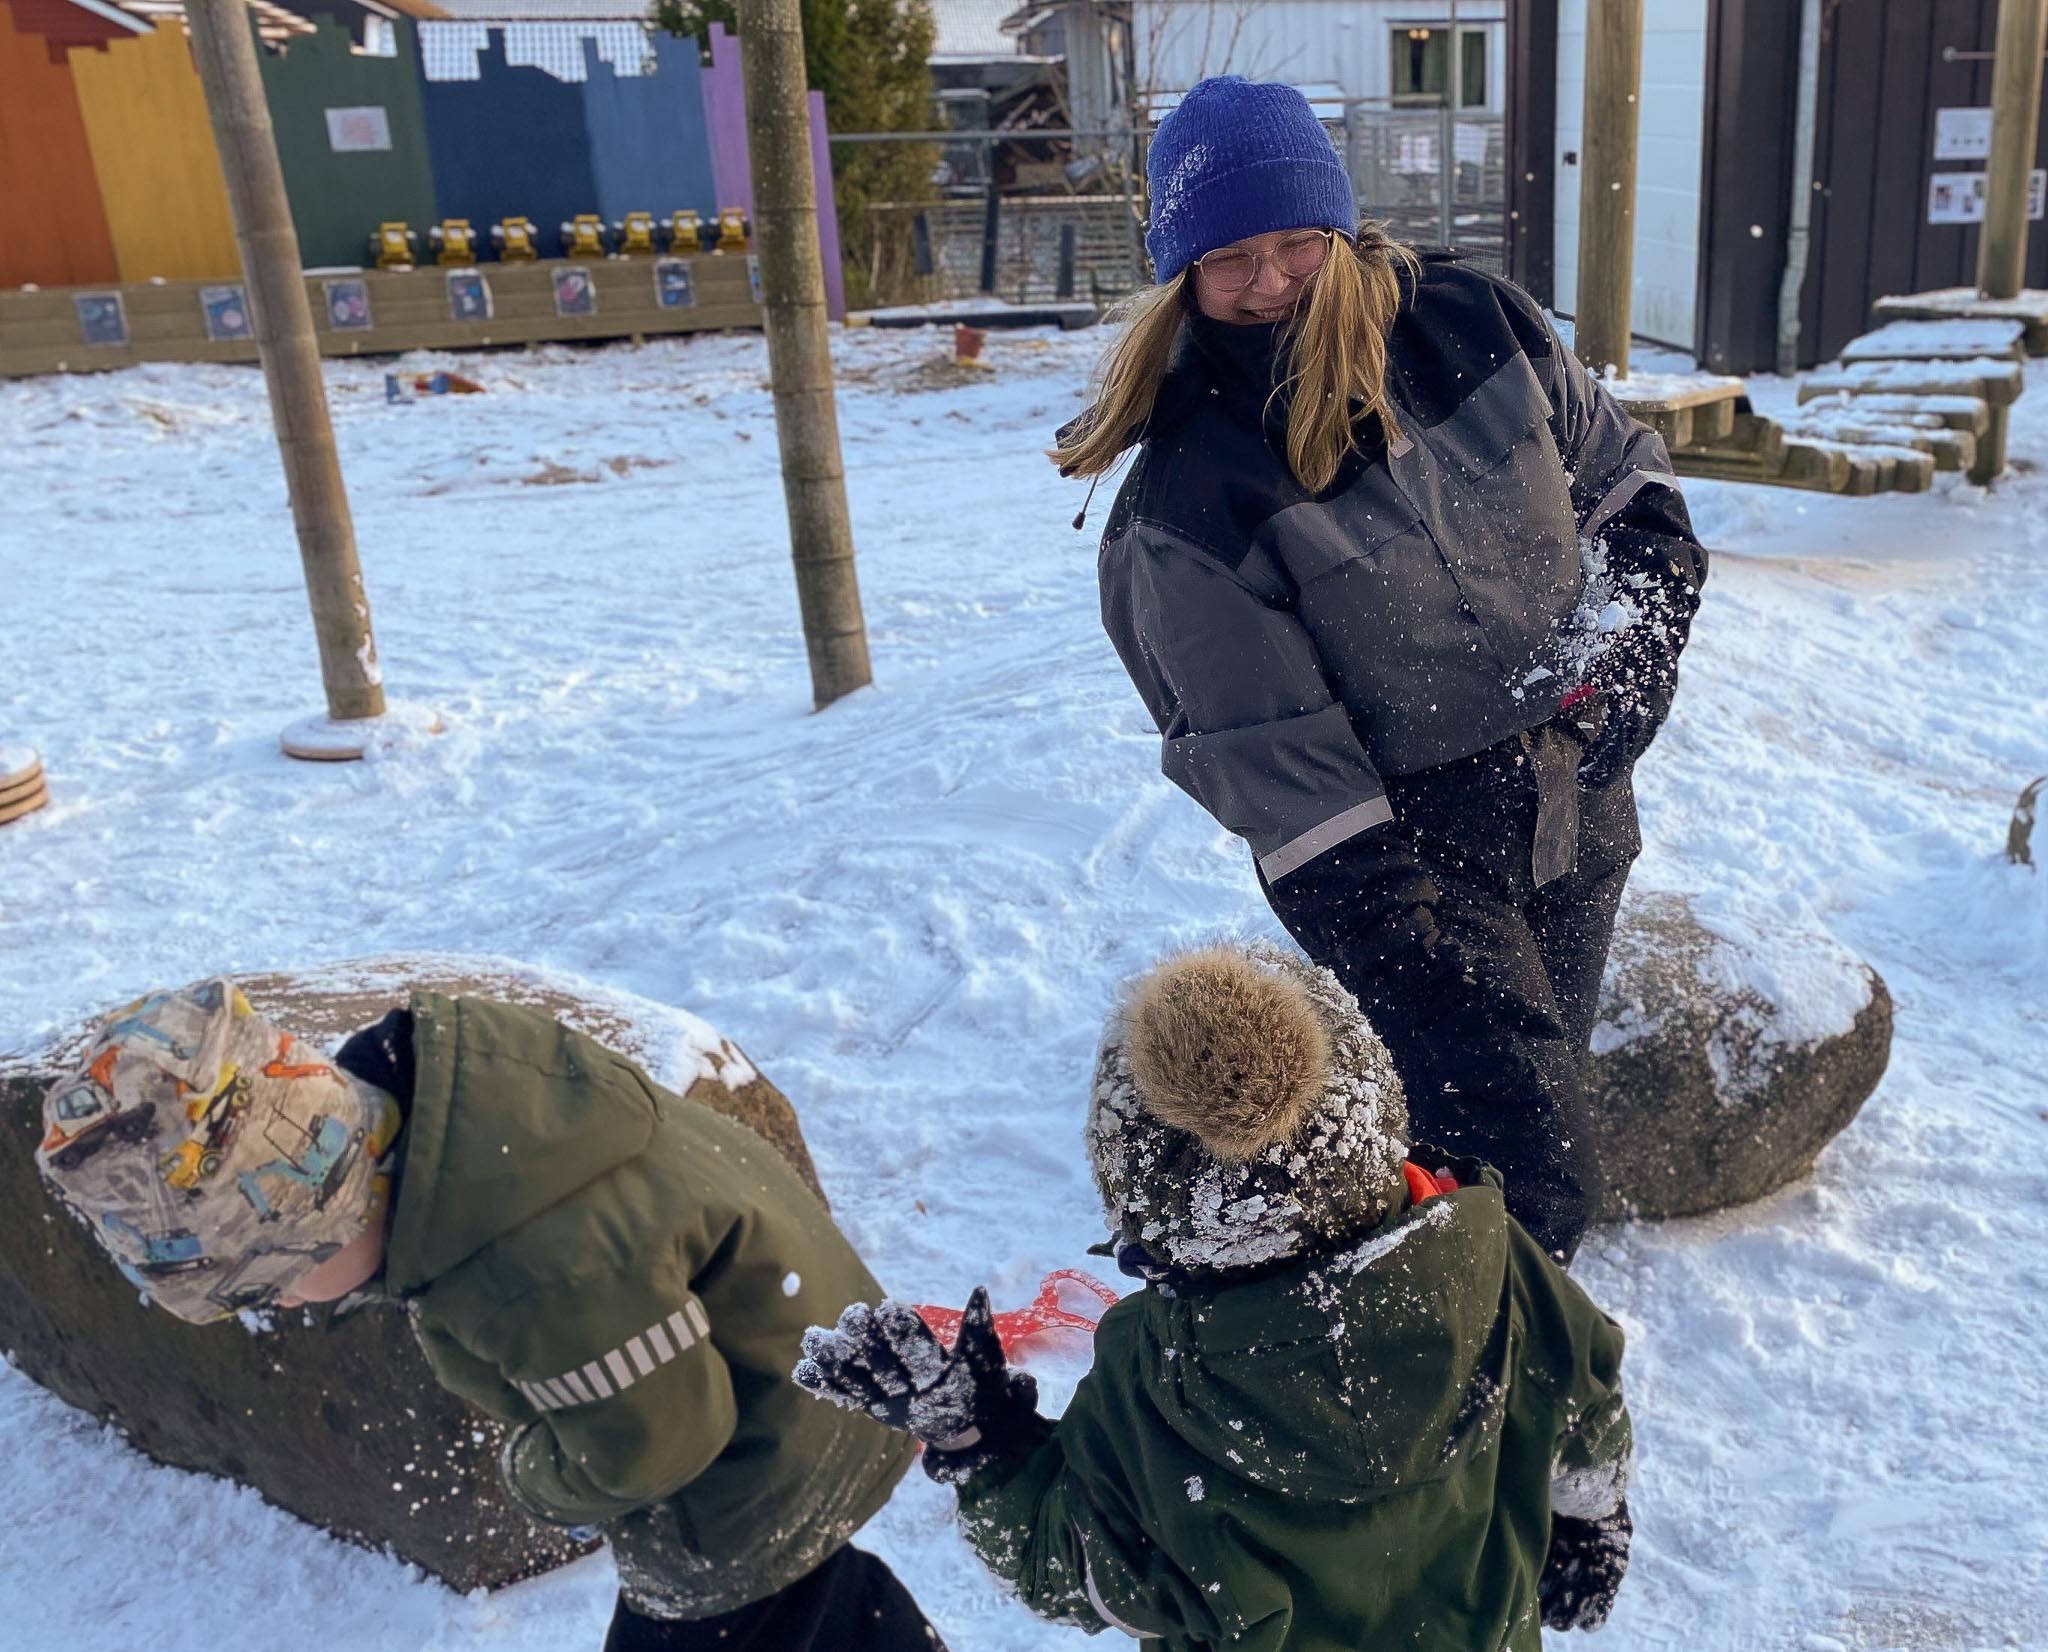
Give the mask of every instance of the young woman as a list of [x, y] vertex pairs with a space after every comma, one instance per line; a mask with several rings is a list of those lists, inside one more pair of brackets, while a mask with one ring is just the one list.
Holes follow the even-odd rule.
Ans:
[[1137, 446], [1102, 539], [1100, 578], [1105, 626], [1164, 737], [1163, 770], [1251, 848], [1266, 896], [1291, 933], [1356, 994], [1401, 1070], [1418, 1136], [1500, 1166], [1510, 1209], [1549, 1251], [1570, 1259], [1598, 1185], [1582, 1114], [1591, 1028], [1620, 892], [1639, 842], [1630, 772], [1666, 715], [1706, 566], [1660, 438], [1628, 417], [1562, 344], [1538, 305], [1512, 285], [1443, 256], [1417, 256], [1356, 217], [1351, 183], [1305, 98], [1287, 86], [1205, 80], [1159, 126], [1149, 156], [1153, 216], [1146, 239], [1160, 285], [1137, 300], [1105, 363], [1098, 400], [1061, 434], [1052, 456], [1066, 474], [1100, 478]]

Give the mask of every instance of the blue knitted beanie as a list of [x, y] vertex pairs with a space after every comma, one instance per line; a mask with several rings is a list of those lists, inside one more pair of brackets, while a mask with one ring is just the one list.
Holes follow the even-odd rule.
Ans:
[[1239, 240], [1275, 230], [1356, 227], [1357, 211], [1352, 182], [1306, 98], [1292, 86], [1228, 76], [1201, 80], [1159, 124], [1150, 146], [1147, 165], [1152, 210], [1146, 240], [1158, 283], [1167, 283], [1196, 259]]

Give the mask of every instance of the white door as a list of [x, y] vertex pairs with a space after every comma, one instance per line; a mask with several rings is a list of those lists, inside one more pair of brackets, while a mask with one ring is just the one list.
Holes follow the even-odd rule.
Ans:
[[[1694, 340], [1703, 148], [1707, 0], [1646, 0], [1637, 178], [1632, 333], [1691, 354]], [[1575, 312], [1582, 171], [1564, 158], [1582, 156], [1586, 0], [1561, 0], [1559, 15], [1555, 237], [1557, 308], [1566, 315]]]

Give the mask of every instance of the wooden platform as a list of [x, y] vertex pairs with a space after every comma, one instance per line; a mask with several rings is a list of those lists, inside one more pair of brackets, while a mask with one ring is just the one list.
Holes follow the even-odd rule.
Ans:
[[1656, 430], [1671, 449], [1724, 441], [1729, 437], [1746, 388], [1742, 379], [1702, 374], [1637, 374], [1624, 378], [1603, 378], [1602, 384], [1631, 416]]
[[[748, 256], [703, 254], [683, 260], [692, 302], [665, 307], [659, 300], [655, 259], [546, 260], [522, 264], [487, 263], [456, 272], [430, 266], [407, 271], [328, 272], [306, 276], [320, 350], [326, 355], [385, 355], [416, 349], [458, 349], [554, 341], [611, 339], [763, 325]], [[221, 293], [240, 283], [187, 281], [0, 292], [0, 377], [101, 370], [146, 362], [255, 362], [253, 339], [208, 337], [208, 294], [216, 317], [233, 306]], [[86, 343], [78, 300], [118, 293], [127, 341]], [[481, 277], [488, 295], [488, 313], [458, 320], [451, 302], [450, 274]], [[577, 269], [588, 273], [593, 313], [564, 315], [558, 310], [556, 275]], [[369, 325], [353, 328], [335, 325], [358, 296], [366, 306]]]
[[2030, 356], [2048, 356], [2048, 290], [2026, 290], [2010, 299], [1982, 298], [1974, 288], [1952, 288], [1879, 298], [1873, 306], [1873, 319], [1881, 323], [1894, 320], [1993, 319], [2018, 321], [2023, 325], [2025, 349]]
[[2024, 355], [2024, 322], [2008, 319], [1940, 319], [1932, 320], [1894, 320], [1852, 340], [1838, 353], [1842, 363], [1881, 361], [1963, 361], [1982, 358], [2020, 361]]
[[1819, 368], [1801, 381], [1797, 396], [1801, 403], [1832, 395], [1939, 395], [1968, 396], [1994, 407], [2008, 407], [2017, 401], [2023, 387], [2023, 369], [2017, 361], [1978, 358], [1973, 360], [1920, 362], [1874, 361]]

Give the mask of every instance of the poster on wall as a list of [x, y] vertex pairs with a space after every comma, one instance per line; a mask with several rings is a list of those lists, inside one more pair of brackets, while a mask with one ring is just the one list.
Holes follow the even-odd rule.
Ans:
[[329, 329], [340, 332], [369, 330], [373, 323], [367, 284], [361, 279], [327, 280], [322, 284]]
[[493, 315], [493, 299], [487, 278], [479, 271], [472, 269], [457, 269], [448, 272], [446, 279], [450, 315], [453, 320], [465, 322], [487, 320]]
[[199, 292], [208, 340], [215, 343], [248, 341], [253, 338], [253, 326], [244, 287], [238, 285], [206, 286]]
[[[1937, 225], [1982, 223], [1985, 215], [1986, 174], [1982, 172], [1932, 173], [1929, 188], [1928, 223]], [[2032, 170], [2029, 181], [2027, 215], [2030, 220], [2041, 221], [2048, 210], [2048, 168]]]
[[665, 309], [691, 307], [695, 304], [692, 273], [688, 261], [675, 258], [657, 259], [654, 267], [655, 283], [658, 305]]
[[75, 295], [74, 305], [81, 341], [90, 346], [122, 346], [130, 342], [123, 298], [119, 292], [92, 292]]
[[1987, 160], [1990, 152], [1992, 110], [1987, 107], [1954, 107], [1936, 109], [1934, 159], [1940, 161]]
[[388, 111], [382, 106], [329, 107], [324, 111], [331, 150], [338, 153], [359, 152], [389, 152], [393, 147]]
[[553, 289], [557, 315], [564, 318], [595, 315], [597, 306], [594, 284], [589, 270], [581, 266], [570, 266], [553, 271]]

